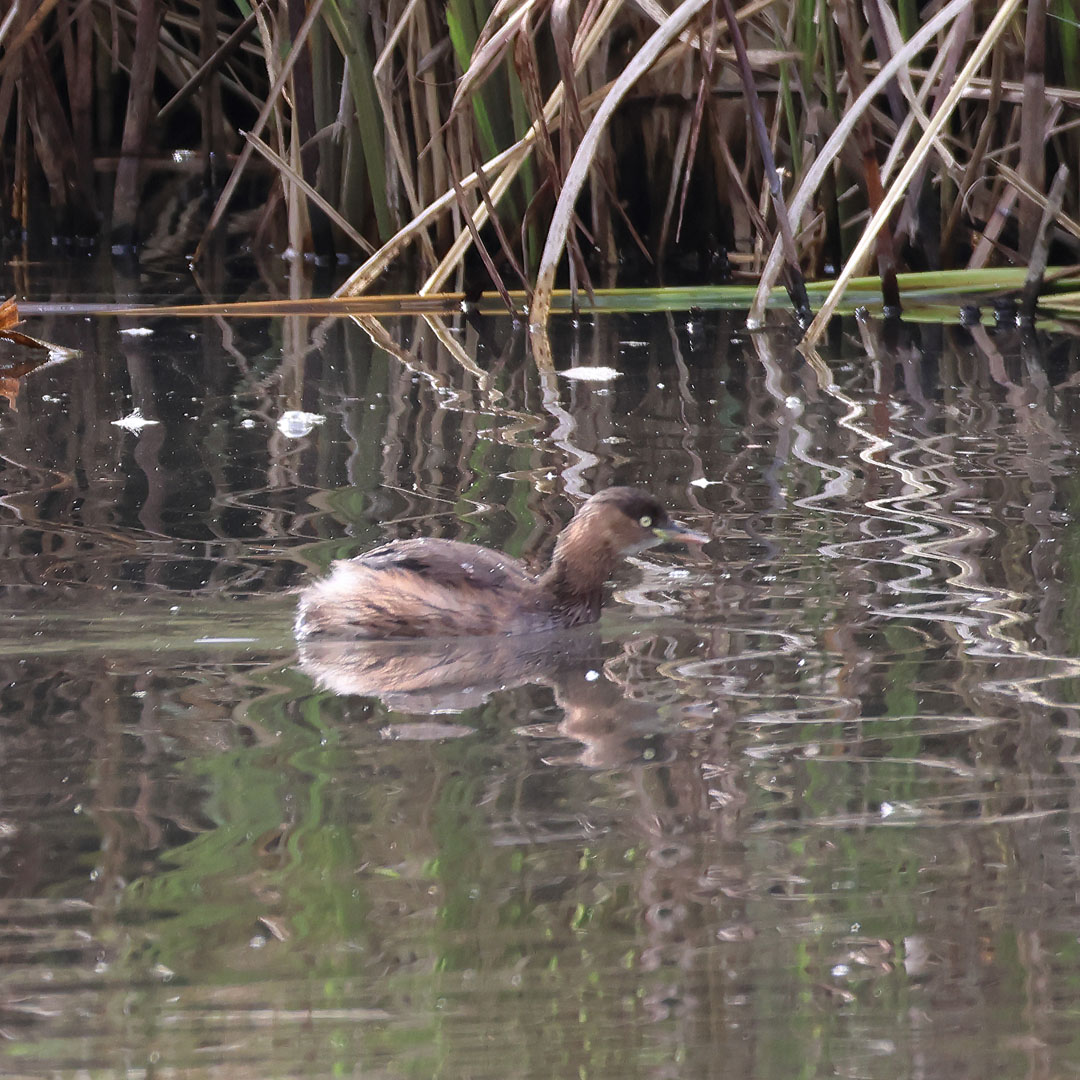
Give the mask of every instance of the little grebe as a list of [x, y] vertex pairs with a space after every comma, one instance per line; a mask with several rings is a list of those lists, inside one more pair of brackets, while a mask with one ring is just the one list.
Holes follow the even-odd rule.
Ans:
[[425, 538], [391, 542], [353, 559], [335, 562], [328, 577], [302, 590], [295, 630], [298, 639], [326, 636], [379, 639], [527, 633], [593, 622], [599, 618], [604, 584], [621, 557], [670, 540], [703, 545], [709, 538], [675, 523], [654, 496], [637, 489], [616, 486], [588, 498], [558, 538], [549, 568], [536, 579], [516, 560], [486, 548], [448, 540]]

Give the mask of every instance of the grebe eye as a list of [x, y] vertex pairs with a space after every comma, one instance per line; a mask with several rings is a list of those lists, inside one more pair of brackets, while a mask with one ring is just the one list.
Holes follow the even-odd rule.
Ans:
[[640, 526], [647, 529], [651, 527], [653, 523], [653, 518], [647, 514], [640, 517], [639, 522]]

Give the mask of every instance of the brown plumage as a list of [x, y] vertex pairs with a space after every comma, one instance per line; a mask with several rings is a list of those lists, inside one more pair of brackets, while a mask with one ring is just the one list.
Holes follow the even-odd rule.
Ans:
[[303, 590], [297, 614], [296, 635], [301, 639], [324, 636], [382, 639], [525, 633], [592, 622], [599, 617], [604, 585], [621, 556], [670, 540], [699, 544], [709, 539], [672, 521], [661, 504], [647, 492], [631, 488], [609, 488], [586, 501], [557, 540], [549, 568], [535, 579], [516, 559], [479, 546], [438, 539], [416, 539], [391, 542], [359, 557], [334, 563], [330, 575]]

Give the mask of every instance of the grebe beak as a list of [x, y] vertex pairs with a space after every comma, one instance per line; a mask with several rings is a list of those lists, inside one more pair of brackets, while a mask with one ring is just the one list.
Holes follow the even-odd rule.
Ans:
[[667, 525], [655, 527], [651, 531], [663, 542], [678, 542], [686, 544], [700, 546], [707, 543], [712, 539], [709, 535], [689, 529], [677, 522], [669, 521]]

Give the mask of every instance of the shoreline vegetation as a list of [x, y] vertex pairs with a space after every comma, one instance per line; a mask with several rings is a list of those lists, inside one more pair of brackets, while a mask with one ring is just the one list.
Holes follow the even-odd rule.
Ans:
[[165, 4], [160, 0], [42, 0], [36, 5], [0, 2], [0, 106], [8, 247], [44, 236], [100, 238], [144, 260], [189, 254], [196, 266], [234, 254], [306, 257], [351, 271], [335, 295], [497, 291], [507, 307], [543, 324], [557, 286], [583, 294], [625, 285], [754, 284], [750, 323], [763, 321], [769, 290], [782, 283], [804, 327], [811, 317], [803, 280], [838, 279], [812, 325], [827, 319], [851, 275], [877, 275], [885, 312], [902, 308], [897, 274], [944, 271], [960, 287], [964, 274], [994, 267], [1030, 267], [1023, 305], [1033, 311], [1046, 266], [1080, 263], [1080, 33], [1080, 0], [865, 4], [842, 0], [758, 0], [735, 10], [727, 0], [685, 0], [670, 12], [654, 0], [389, 0], [380, 5], [338, 0]]

